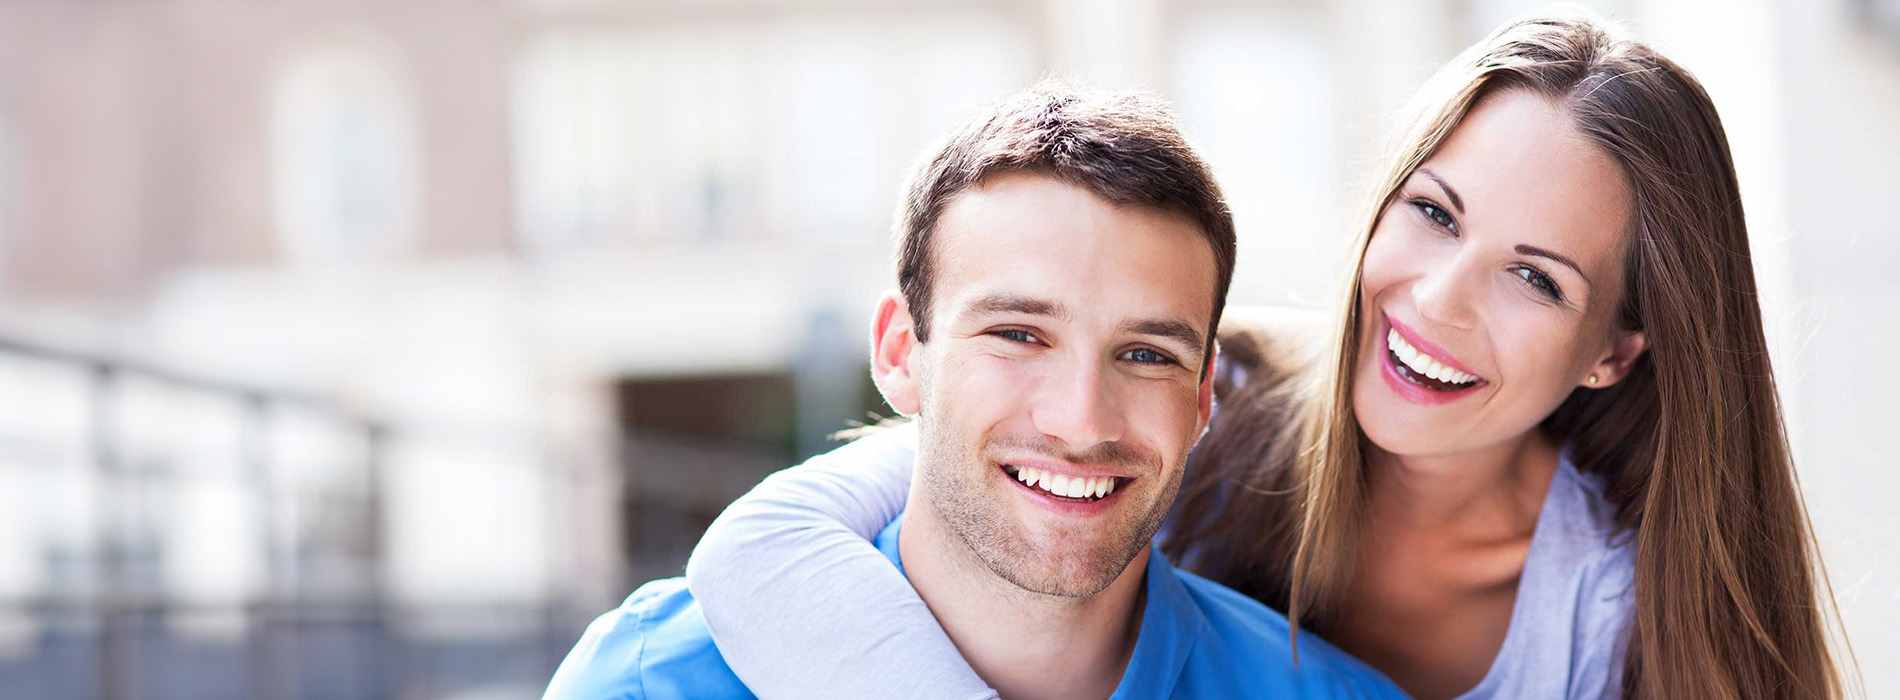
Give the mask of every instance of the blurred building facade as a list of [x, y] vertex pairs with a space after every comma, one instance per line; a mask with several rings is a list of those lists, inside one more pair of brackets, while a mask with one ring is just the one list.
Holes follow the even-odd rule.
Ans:
[[[1035, 0], [272, 0], [19, 1], [0, 3], [0, 688], [4, 698], [358, 698], [535, 697], [583, 624], [645, 580], [676, 574], [704, 524], [765, 473], [825, 448], [824, 435], [880, 407], [865, 378], [863, 344], [872, 300], [892, 283], [889, 218], [911, 160], [980, 106], [1054, 71], [1106, 86], [1153, 88], [1174, 100], [1232, 199], [1243, 240], [1233, 302], [1316, 306], [1326, 299], [1360, 188], [1396, 110], [1437, 66], [1507, 17], [1541, 4], [1508, 0]], [[1881, 389], [1900, 391], [1874, 354], [1894, 333], [1900, 290], [1882, 268], [1900, 259], [1900, 228], [1885, 207], [1900, 191], [1900, 4], [1884, 0], [1616, 0], [1591, 7], [1632, 24], [1706, 81], [1728, 125], [1743, 183], [1798, 462], [1860, 658], [1900, 656], [1900, 522], [1878, 498], [1899, 485], [1873, 436], [1900, 415]], [[1900, 694], [1900, 672], [1867, 668], [1870, 697]]]

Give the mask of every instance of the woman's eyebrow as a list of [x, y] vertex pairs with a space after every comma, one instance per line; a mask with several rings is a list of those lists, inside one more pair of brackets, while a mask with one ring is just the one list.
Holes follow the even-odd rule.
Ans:
[[1440, 176], [1428, 168], [1420, 167], [1418, 172], [1436, 183], [1444, 192], [1460, 215], [1465, 214], [1465, 209], [1460, 195]]
[[1514, 250], [1521, 255], [1540, 257], [1555, 261], [1571, 268], [1589, 284], [1589, 278], [1577, 263], [1567, 257], [1552, 251], [1528, 245], [1519, 244], [1515, 246]]

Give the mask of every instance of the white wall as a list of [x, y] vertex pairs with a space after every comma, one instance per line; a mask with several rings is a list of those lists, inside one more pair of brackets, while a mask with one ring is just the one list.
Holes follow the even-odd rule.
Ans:
[[1776, 360], [1789, 405], [1790, 429], [1810, 507], [1854, 650], [1862, 664], [1868, 698], [1900, 697], [1900, 607], [1900, 510], [1891, 502], [1900, 492], [1900, 461], [1887, 454], [1900, 416], [1900, 374], [1896, 374], [1888, 349], [1900, 339], [1900, 282], [1892, 272], [1900, 258], [1900, 104], [1900, 35], [1873, 35], [1851, 0], [1782, 3], [1777, 9], [1778, 48], [1784, 56], [1781, 81], [1787, 125], [1785, 157], [1795, 352]]

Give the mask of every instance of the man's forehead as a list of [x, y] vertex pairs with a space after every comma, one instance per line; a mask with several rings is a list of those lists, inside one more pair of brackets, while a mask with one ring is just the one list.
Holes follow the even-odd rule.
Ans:
[[1044, 176], [1013, 174], [997, 177], [953, 200], [942, 216], [932, 241], [935, 297], [941, 299], [1007, 294], [1078, 303], [1111, 301], [1119, 297], [1180, 312], [1201, 311], [1210, 313], [1217, 273], [1212, 245], [1194, 221], [1183, 215], [1147, 207], [1113, 205], [1085, 188]]

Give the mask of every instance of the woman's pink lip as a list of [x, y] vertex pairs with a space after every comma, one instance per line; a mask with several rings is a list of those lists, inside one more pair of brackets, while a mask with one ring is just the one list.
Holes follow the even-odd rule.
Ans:
[[[1380, 344], [1377, 354], [1381, 377], [1392, 391], [1407, 400], [1420, 405], [1433, 406], [1446, 404], [1474, 394], [1477, 389], [1486, 385], [1485, 381], [1481, 380], [1469, 387], [1455, 391], [1447, 392], [1434, 390], [1409, 381], [1402, 377], [1394, 364], [1395, 359], [1390, 351]], [[1381, 340], [1385, 337], [1383, 332], [1378, 335]]]
[[1451, 354], [1440, 347], [1425, 340], [1414, 331], [1395, 320], [1387, 313], [1384, 318], [1392, 329], [1397, 331], [1406, 341], [1416, 349], [1429, 355], [1434, 359], [1447, 366], [1462, 372], [1479, 377], [1479, 373], [1460, 363]]
[[1433, 390], [1409, 381], [1400, 376], [1394, 365], [1390, 352], [1382, 349], [1378, 358], [1381, 376], [1389, 387], [1403, 398], [1418, 404], [1432, 406], [1445, 404], [1466, 397], [1482, 386], [1482, 382], [1457, 391], [1447, 392]]

